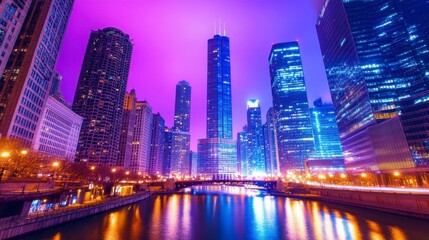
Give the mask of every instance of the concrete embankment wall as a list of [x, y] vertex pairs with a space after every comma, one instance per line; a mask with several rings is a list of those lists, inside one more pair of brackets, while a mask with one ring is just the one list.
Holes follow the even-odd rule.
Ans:
[[83, 207], [60, 210], [49, 213], [49, 212], [41, 216], [30, 217], [13, 217], [2, 219], [0, 219], [0, 239], [4, 239], [19, 236], [31, 232], [36, 231], [77, 219], [86, 217], [116, 208], [131, 204], [147, 198], [151, 195], [150, 191], [145, 193], [140, 193], [126, 197], [121, 197], [96, 204], [92, 204], [88, 206], [83, 205]]
[[318, 201], [325, 201], [329, 202], [355, 206], [387, 212], [429, 220], [429, 195], [420, 194], [404, 193], [373, 192], [365, 191], [356, 191], [333, 189], [319, 189], [315, 188], [310, 190], [310, 194], [272, 194], [275, 195], [280, 195]]

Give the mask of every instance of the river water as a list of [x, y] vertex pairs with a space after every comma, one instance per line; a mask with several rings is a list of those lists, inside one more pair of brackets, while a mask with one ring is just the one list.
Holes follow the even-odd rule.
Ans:
[[186, 193], [166, 195], [155, 195], [136, 204], [27, 235], [20, 239], [75, 239], [79, 240], [90, 239], [153, 239], [157, 240], [164, 239], [293, 239], [374, 239], [392, 239], [397, 240], [408, 239], [412, 240], [429, 239], [429, 221], [405, 217], [348, 206], [289, 198], [269, 196], [262, 191], [253, 190], [237, 187], [205, 186], [190, 188]]

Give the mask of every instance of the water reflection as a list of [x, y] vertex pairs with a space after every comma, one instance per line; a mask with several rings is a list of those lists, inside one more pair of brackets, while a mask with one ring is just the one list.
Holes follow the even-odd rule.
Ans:
[[268, 196], [265, 192], [236, 187], [208, 186], [189, 189], [188, 193], [168, 195], [156, 195], [138, 204], [120, 209], [109, 213], [102, 214], [34, 234], [23, 239], [76, 239], [76, 236], [86, 236], [82, 239], [396, 239], [400, 240], [411, 239], [426, 239], [427, 231], [425, 221], [344, 206], [336, 206], [324, 203], [289, 198]]

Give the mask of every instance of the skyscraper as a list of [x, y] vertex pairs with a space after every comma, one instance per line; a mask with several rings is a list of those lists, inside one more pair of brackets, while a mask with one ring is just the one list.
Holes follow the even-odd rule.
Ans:
[[335, 116], [335, 112], [332, 104], [323, 103], [321, 98], [314, 101], [313, 106], [310, 110], [313, 130], [315, 146], [315, 153], [311, 155], [318, 158], [342, 158], [343, 156], [338, 129]]
[[190, 133], [190, 122], [191, 100], [191, 87], [188, 82], [183, 80], [179, 82], [176, 86], [175, 108], [174, 123], [172, 137], [170, 168], [170, 174], [180, 175], [183, 176], [190, 175]]
[[181, 176], [185, 176], [190, 175], [190, 132], [178, 132], [173, 130], [172, 135], [171, 151], [170, 168], [170, 174], [175, 175]]
[[322, 172], [323, 173], [331, 173], [345, 170], [344, 159], [336, 120], [333, 105], [328, 103], [323, 103], [321, 98], [314, 101], [313, 106], [310, 110], [313, 130], [315, 147], [315, 151], [310, 153], [309, 156], [308, 161], [306, 161], [306, 170], [312, 173]]
[[248, 145], [248, 140], [247, 127], [244, 127], [242, 132], [238, 132], [237, 135], [237, 172], [243, 176], [249, 176], [251, 175], [249, 170], [250, 168], [248, 158], [248, 150], [249, 152]]
[[117, 165], [128, 169], [130, 165], [131, 155], [131, 150], [133, 139], [133, 134], [135, 125], [136, 117], [136, 104], [137, 100], [134, 88], [130, 93], [126, 93], [124, 101], [123, 110], [123, 115], [121, 131], [120, 139], [119, 144], [120, 150], [119, 157]]
[[19, 35], [28, 11], [33, 0], [24, 1], [14, 0], [4, 0], [0, 2], [0, 12], [3, 13], [2, 17], [0, 19], [0, 75], [4, 71], [9, 58], [14, 48], [14, 45]]
[[[421, 119], [429, 119], [428, 114], [423, 111], [423, 104], [418, 107], [420, 112], [416, 114], [414, 105], [419, 105], [428, 93], [429, 82], [428, 73], [429, 45], [428, 30], [429, 20], [424, 12], [429, 11], [429, 6], [426, 1], [414, 0], [407, 1], [397, 0], [353, 1], [330, 0], [325, 3], [317, 23], [317, 30], [337, 120], [347, 168], [356, 171], [392, 171], [400, 168], [429, 167], [429, 148], [425, 146], [429, 139], [426, 128], [420, 123]], [[420, 125], [420, 127], [412, 129], [411, 125]], [[382, 139], [386, 140], [383, 144]]]
[[[15, 16], [11, 17], [11, 7], [2, 16], [8, 15], [18, 23], [18, 15], [23, 14], [20, 18], [25, 18], [9, 59], [6, 65], [2, 76], [0, 80], [0, 135], [4, 137], [10, 137], [17, 138], [29, 145], [34, 141], [35, 130], [41, 119], [42, 110], [48, 98], [51, 84], [58, 55], [74, 1], [72, 0], [34, 0], [31, 4], [26, 17], [24, 13], [16, 8]], [[18, 6], [26, 7], [22, 1], [12, 1]], [[1, 1], [8, 5], [9, 1]], [[6, 26], [14, 27], [10, 23]], [[6, 41], [2, 47], [5, 47]], [[19, 27], [14, 30], [18, 31]], [[11, 3], [9, 6], [13, 7]]]
[[280, 166], [278, 154], [277, 135], [277, 127], [276, 114], [274, 110], [275, 109], [271, 107], [267, 112], [266, 117], [267, 121], [266, 138], [266, 157], [268, 161], [265, 162], [270, 166], [266, 168], [271, 170], [272, 171], [267, 173], [276, 176], [280, 174]]
[[248, 156], [249, 165], [250, 169], [248, 174], [256, 176], [265, 175], [266, 171], [264, 153], [264, 144], [263, 137], [261, 111], [259, 101], [255, 99], [252, 99], [247, 102], [247, 127], [248, 149]]
[[85, 55], [74, 99], [73, 110], [84, 118], [78, 146], [78, 150], [76, 159], [79, 161], [86, 161], [111, 166], [117, 166], [119, 157], [119, 147], [121, 132], [123, 113], [123, 108], [132, 50], [132, 44], [128, 35], [117, 29], [109, 27], [101, 30], [93, 31], [90, 36]]
[[207, 138], [198, 140], [198, 154], [199, 158], [198, 165], [198, 173], [205, 175], [221, 174], [220, 177], [230, 177], [237, 172], [236, 145], [232, 138], [232, 110], [231, 87], [231, 76], [230, 57], [229, 38], [225, 36], [216, 35], [208, 41], [207, 87]]
[[176, 86], [175, 106], [174, 123], [174, 128], [173, 126], [174, 131], [183, 132], [190, 132], [190, 121], [191, 99], [191, 87], [187, 81], [181, 80]]
[[207, 138], [211, 138], [232, 139], [232, 108], [231, 85], [231, 77], [230, 54], [229, 38], [225, 36], [215, 35], [213, 38], [208, 40], [208, 53], [207, 76]]
[[170, 167], [171, 161], [172, 147], [173, 133], [172, 129], [170, 129], [166, 127], [164, 133], [164, 151], [163, 156], [162, 171], [162, 175], [165, 176], [169, 176], [170, 174]]
[[314, 146], [306, 89], [300, 51], [298, 42], [276, 43], [272, 47], [269, 59], [271, 81], [273, 102], [273, 106], [276, 113], [277, 127], [277, 141], [281, 174], [285, 174], [288, 171], [300, 171], [304, 170], [304, 161], [307, 157], [308, 153], [313, 150]]
[[151, 136], [153, 116], [151, 107], [147, 101], [138, 101], [136, 104], [136, 119], [133, 132], [133, 140], [131, 149], [131, 153], [130, 170], [135, 173], [141, 173], [145, 175], [148, 174], [148, 168], [150, 153]]
[[164, 149], [165, 126], [165, 122], [161, 115], [158, 112], [157, 114], [153, 114], [152, 129], [151, 133], [150, 154], [148, 168], [148, 173], [151, 175], [155, 175], [162, 174], [162, 169]]

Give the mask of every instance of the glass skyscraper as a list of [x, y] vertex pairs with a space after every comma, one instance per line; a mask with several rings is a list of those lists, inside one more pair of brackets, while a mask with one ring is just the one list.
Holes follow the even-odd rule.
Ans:
[[170, 173], [183, 176], [189, 175], [191, 174], [190, 169], [190, 124], [191, 100], [191, 87], [188, 82], [182, 80], [176, 85], [175, 108], [174, 123], [172, 137], [171, 155], [170, 168]]
[[104, 29], [92, 32], [90, 36], [75, 95], [73, 105], [73, 111], [85, 118], [82, 127], [78, 145], [77, 161], [86, 161], [111, 166], [117, 166], [119, 157], [119, 145], [121, 133], [124, 100], [125, 96], [132, 50], [132, 43], [128, 35], [117, 29], [109, 27]]
[[313, 130], [315, 146], [315, 153], [311, 156], [318, 158], [334, 158], [343, 157], [341, 145], [336, 121], [335, 112], [332, 104], [323, 103], [321, 98], [314, 101], [313, 106], [310, 110]]
[[133, 135], [136, 118], [136, 104], [137, 100], [135, 91], [134, 89], [129, 92], [131, 93], [127, 93], [124, 100], [123, 111], [123, 117], [121, 129], [120, 142], [120, 150], [119, 157], [117, 165], [128, 169], [130, 165], [131, 155], [131, 150], [133, 139]]
[[250, 176], [249, 171], [248, 150], [248, 142], [247, 127], [244, 127], [242, 132], [238, 132], [237, 135], [237, 165], [238, 169], [237, 170], [241, 175], [246, 176]]
[[264, 155], [264, 146], [262, 126], [261, 109], [259, 103], [259, 101], [255, 99], [252, 99], [247, 102], [247, 129], [248, 147], [248, 151], [249, 171], [248, 175], [260, 176], [266, 174], [265, 160]]
[[[354, 170], [384, 170], [395, 169], [401, 166], [407, 169], [410, 165], [410, 157], [402, 153], [400, 158], [395, 151], [399, 149], [396, 143], [401, 145], [408, 144], [412, 152], [413, 161], [417, 165], [429, 166], [429, 154], [424, 142], [429, 140], [428, 133], [421, 129], [419, 135], [420, 140], [414, 141], [413, 133], [402, 129], [401, 124], [395, 122], [401, 120], [402, 124], [406, 121], [410, 123], [410, 117], [401, 114], [411, 109], [415, 102], [406, 100], [427, 94], [429, 83], [428, 63], [429, 55], [429, 33], [428, 29], [429, 21], [426, 13], [429, 9], [428, 1], [418, 0], [389, 0], [355, 1], [331, 0], [325, 2], [317, 24], [317, 30], [334, 106], [347, 167]], [[397, 141], [388, 141], [383, 144], [374, 144], [382, 138], [374, 138], [376, 132], [389, 126], [399, 131], [387, 131], [384, 135], [388, 134], [392, 135], [390, 139], [394, 138], [401, 139], [408, 142], [403, 144]], [[385, 149], [381, 150], [373, 149], [376, 145]], [[422, 124], [414, 117], [414, 124]], [[381, 157], [385, 160], [385, 164], [381, 165]], [[422, 113], [421, 117], [428, 116]], [[390, 159], [391, 164], [386, 160]]]
[[175, 106], [174, 123], [174, 128], [173, 126], [174, 131], [185, 132], [190, 132], [190, 122], [191, 100], [191, 87], [187, 81], [181, 80], [176, 86]]
[[213, 38], [208, 40], [207, 88], [207, 138], [213, 138], [232, 139], [232, 108], [231, 85], [230, 53], [229, 38], [225, 36], [215, 35]]
[[198, 173], [206, 175], [221, 174], [227, 174], [223, 176], [237, 173], [236, 145], [232, 138], [232, 111], [231, 88], [231, 76], [230, 55], [229, 38], [226, 36], [215, 35], [213, 38], [208, 40], [207, 86], [207, 139], [200, 139], [198, 142], [198, 152], [199, 156], [198, 169]]
[[273, 106], [276, 113], [277, 129], [277, 141], [281, 174], [286, 174], [287, 171], [304, 171], [304, 161], [310, 152], [314, 149], [313, 136], [311, 124], [303, 70], [300, 51], [298, 42], [277, 43], [272, 46], [269, 61]]
[[275, 109], [271, 107], [267, 112], [266, 117], [267, 121], [266, 125], [266, 132], [264, 136], [265, 137], [266, 147], [265, 151], [267, 170], [267, 174], [271, 175], [276, 176], [280, 174], [280, 170], [279, 168], [280, 166], [278, 154], [277, 135], [277, 127], [276, 114], [274, 110]]
[[148, 173], [151, 175], [161, 175], [162, 173], [163, 158], [164, 150], [165, 125], [165, 121], [159, 113], [153, 115], [152, 127], [151, 136], [150, 151], [148, 167]]

